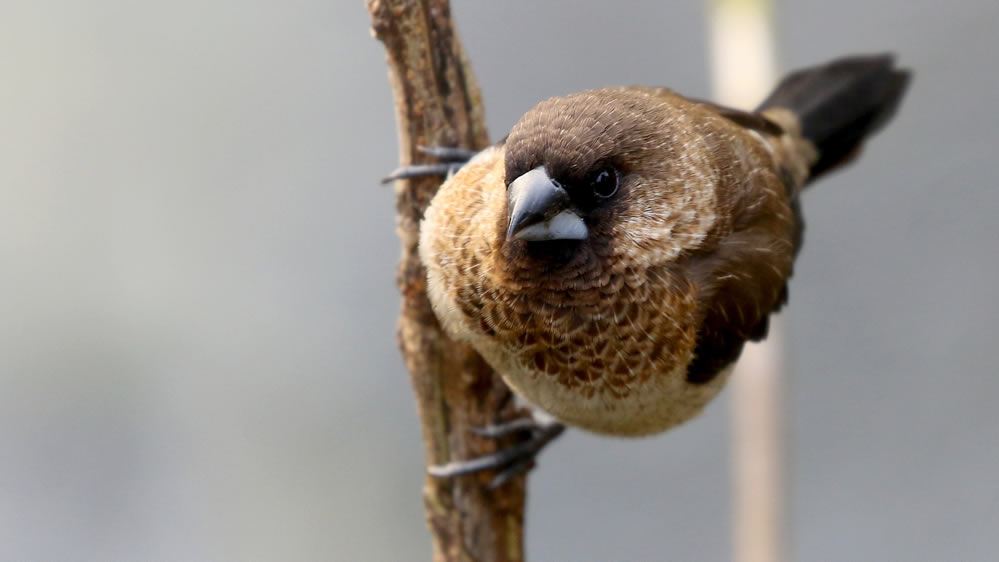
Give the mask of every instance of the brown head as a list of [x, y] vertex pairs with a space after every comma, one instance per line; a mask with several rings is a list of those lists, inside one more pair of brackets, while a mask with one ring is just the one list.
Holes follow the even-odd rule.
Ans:
[[527, 113], [514, 127], [505, 143], [504, 182], [507, 195], [507, 211], [496, 218], [497, 240], [504, 259], [501, 267], [516, 278], [551, 288], [581, 288], [580, 272], [622, 273], [625, 269], [664, 265], [685, 250], [699, 245], [715, 223], [714, 192], [710, 187], [711, 152], [696, 131], [698, 125], [679, 105], [692, 105], [666, 91], [635, 88], [616, 88], [589, 91], [544, 101]]

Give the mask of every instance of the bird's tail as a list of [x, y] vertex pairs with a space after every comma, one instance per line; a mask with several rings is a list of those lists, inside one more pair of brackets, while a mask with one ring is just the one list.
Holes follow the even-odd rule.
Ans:
[[818, 159], [811, 165], [809, 178], [813, 179], [831, 169], [848, 162], [858, 154], [865, 138], [875, 132], [889, 121], [895, 112], [910, 80], [910, 72], [894, 68], [894, 57], [889, 54], [869, 56], [857, 56], [838, 59], [826, 64], [796, 71], [784, 78], [770, 95], [759, 107], [758, 111], [783, 108], [791, 111], [798, 119], [802, 136], [811, 142], [818, 151]]

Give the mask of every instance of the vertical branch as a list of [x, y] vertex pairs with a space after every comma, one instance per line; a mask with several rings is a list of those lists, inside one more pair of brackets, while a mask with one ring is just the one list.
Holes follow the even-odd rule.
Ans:
[[[509, 390], [469, 346], [452, 342], [440, 328], [427, 299], [425, 274], [417, 252], [420, 219], [441, 181], [440, 177], [396, 181], [397, 224], [402, 250], [397, 280], [402, 296], [399, 330], [399, 340], [417, 401], [427, 462], [433, 464], [476, 457], [493, 451], [497, 443], [475, 436], [469, 428], [513, 417], [516, 411]], [[425, 157], [417, 150], [417, 146], [456, 146], [480, 149], [488, 144], [481, 95], [454, 27], [447, 0], [365, 0], [372, 19], [372, 34], [385, 45], [396, 109], [401, 164], [406, 165]], [[463, 560], [500, 561], [521, 560], [525, 480], [522, 476], [494, 491], [486, 490], [489, 475], [475, 475], [441, 481], [428, 476], [424, 488], [425, 511], [433, 545], [433, 559], [438, 562]]]
[[[782, 374], [780, 326], [779, 319], [772, 319], [769, 337], [765, 344], [751, 344], [747, 346], [732, 378], [732, 451], [734, 559], [740, 562], [777, 562], [784, 559], [783, 482]], [[711, 0], [711, 24], [712, 78], [718, 101], [736, 107], [750, 107], [764, 98], [776, 77], [772, 22], [772, 2], [768, 0]]]

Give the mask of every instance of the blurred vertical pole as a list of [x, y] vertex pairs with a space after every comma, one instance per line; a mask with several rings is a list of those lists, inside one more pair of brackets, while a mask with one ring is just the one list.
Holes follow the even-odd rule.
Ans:
[[[781, 322], [772, 318], [769, 336], [765, 344], [748, 344], [731, 379], [732, 434], [733, 536], [734, 559], [738, 562], [778, 562], [784, 559], [783, 445], [782, 410], [782, 365]], [[773, 4], [771, 0], [709, 0], [711, 74], [715, 98], [721, 104], [748, 109], [763, 99], [776, 81], [773, 21]]]

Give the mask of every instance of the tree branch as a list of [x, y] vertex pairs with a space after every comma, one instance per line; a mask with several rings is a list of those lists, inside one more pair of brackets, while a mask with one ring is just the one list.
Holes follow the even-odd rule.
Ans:
[[[420, 219], [440, 182], [439, 177], [396, 181], [398, 233], [403, 246], [397, 281], [402, 295], [399, 340], [417, 400], [427, 462], [433, 464], [477, 457], [495, 450], [497, 442], [471, 434], [470, 429], [517, 416], [510, 391], [470, 347], [450, 340], [442, 331], [426, 297], [426, 277], [417, 252]], [[367, 0], [374, 36], [386, 46], [390, 82], [395, 96], [401, 165], [427, 157], [418, 152], [417, 146], [457, 146], [480, 149], [488, 145], [481, 95], [452, 22], [448, 0]], [[423, 490], [428, 526], [432, 535], [434, 561], [514, 561], [523, 559], [522, 543], [525, 478], [521, 476], [492, 492], [485, 487], [491, 475], [479, 474], [442, 481], [428, 476]]]

